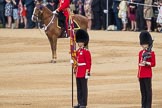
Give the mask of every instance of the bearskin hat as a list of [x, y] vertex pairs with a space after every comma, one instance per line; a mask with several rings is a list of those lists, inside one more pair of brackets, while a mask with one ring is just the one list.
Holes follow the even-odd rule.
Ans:
[[89, 41], [89, 36], [87, 32], [84, 30], [80, 29], [76, 31], [76, 42], [83, 42], [84, 44], [85, 47], [88, 43]]
[[153, 41], [151, 36], [149, 32], [145, 31], [142, 31], [140, 34], [139, 39], [140, 37], [140, 45], [147, 44], [150, 46], [151, 45]]

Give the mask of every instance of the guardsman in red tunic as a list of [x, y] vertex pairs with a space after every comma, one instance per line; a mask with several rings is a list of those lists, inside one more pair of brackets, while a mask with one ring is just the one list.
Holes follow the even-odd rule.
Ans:
[[141, 32], [139, 37], [140, 39], [140, 44], [142, 47], [144, 49], [140, 51], [139, 54], [138, 75], [140, 85], [141, 97], [141, 101], [142, 107], [140, 108], [151, 108], [152, 104], [152, 66], [153, 68], [156, 64], [155, 55], [154, 51], [150, 50], [152, 49], [153, 41], [151, 36], [149, 32], [145, 31]]
[[67, 29], [68, 25], [69, 13], [70, 0], [59, 0], [59, 4], [58, 8], [54, 11], [52, 12], [55, 14], [59, 14], [57, 13], [62, 12], [66, 18], [66, 22], [65, 20], [66, 26], [66, 31], [68, 28]]
[[74, 108], [86, 108], [87, 104], [88, 90], [87, 84], [89, 76], [90, 76], [91, 66], [91, 55], [89, 50], [84, 47], [88, 44], [89, 40], [89, 37], [87, 32], [81, 29], [79, 29], [76, 33], [76, 42], [78, 43], [79, 49], [77, 51], [77, 68], [75, 72], [76, 76], [77, 93], [77, 97], [78, 105], [74, 106]]

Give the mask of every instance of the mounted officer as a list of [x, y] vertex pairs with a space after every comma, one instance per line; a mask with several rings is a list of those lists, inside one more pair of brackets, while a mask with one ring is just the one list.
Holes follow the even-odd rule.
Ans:
[[54, 11], [53, 12], [53, 13], [58, 15], [59, 19], [60, 22], [61, 20], [61, 28], [66, 30], [66, 33], [68, 31], [68, 27], [69, 13], [70, 1], [72, 0], [59, 0], [59, 4], [57, 9]]

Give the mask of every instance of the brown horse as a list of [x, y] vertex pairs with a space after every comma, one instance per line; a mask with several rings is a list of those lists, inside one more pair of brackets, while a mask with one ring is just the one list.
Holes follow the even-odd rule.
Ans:
[[[57, 44], [57, 38], [62, 34], [62, 30], [61, 29], [57, 27], [57, 23], [56, 23], [58, 19], [58, 17], [50, 11], [47, 7], [43, 6], [40, 2], [37, 1], [36, 6], [35, 6], [33, 14], [32, 19], [34, 22], [38, 22], [41, 21], [45, 26], [45, 32], [47, 36], [50, 43], [51, 48], [52, 52], [52, 58], [51, 62], [54, 63], [56, 63], [57, 56], [56, 52]], [[88, 25], [88, 21], [86, 17], [79, 15], [73, 15], [72, 17], [78, 24], [81, 30], [82, 29], [87, 31]]]

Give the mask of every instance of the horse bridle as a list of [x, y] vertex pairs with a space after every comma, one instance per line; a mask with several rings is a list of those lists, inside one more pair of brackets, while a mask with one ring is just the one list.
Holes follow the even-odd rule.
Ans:
[[[40, 5], [39, 5], [35, 7], [34, 10], [32, 17], [32, 19], [36, 18], [36, 22], [40, 23], [42, 19], [42, 12], [43, 14], [42, 8], [44, 8]], [[39, 13], [37, 14], [35, 14], [35, 10], [37, 10], [35, 8], [39, 9]], [[38, 8], [38, 6], [39, 6], [39, 7]]]
[[[42, 9], [43, 9], [43, 5], [38, 5], [38, 6], [36, 6], [35, 8], [39, 9], [39, 13], [36, 15], [35, 12], [33, 12], [32, 19], [34, 17], [36, 18], [36, 22], [38, 22], [39, 25], [40, 23], [44, 23], [43, 21], [47, 20], [50, 17], [52, 16], [52, 18], [49, 23], [46, 25], [44, 24], [44, 27], [43, 28], [44, 28], [44, 30], [47, 30], [47, 29], [50, 26], [51, 23], [55, 23], [53, 21], [55, 17], [55, 14], [53, 14], [46, 17], [45, 18], [42, 18], [43, 12]], [[35, 10], [34, 11], [35, 11]]]

